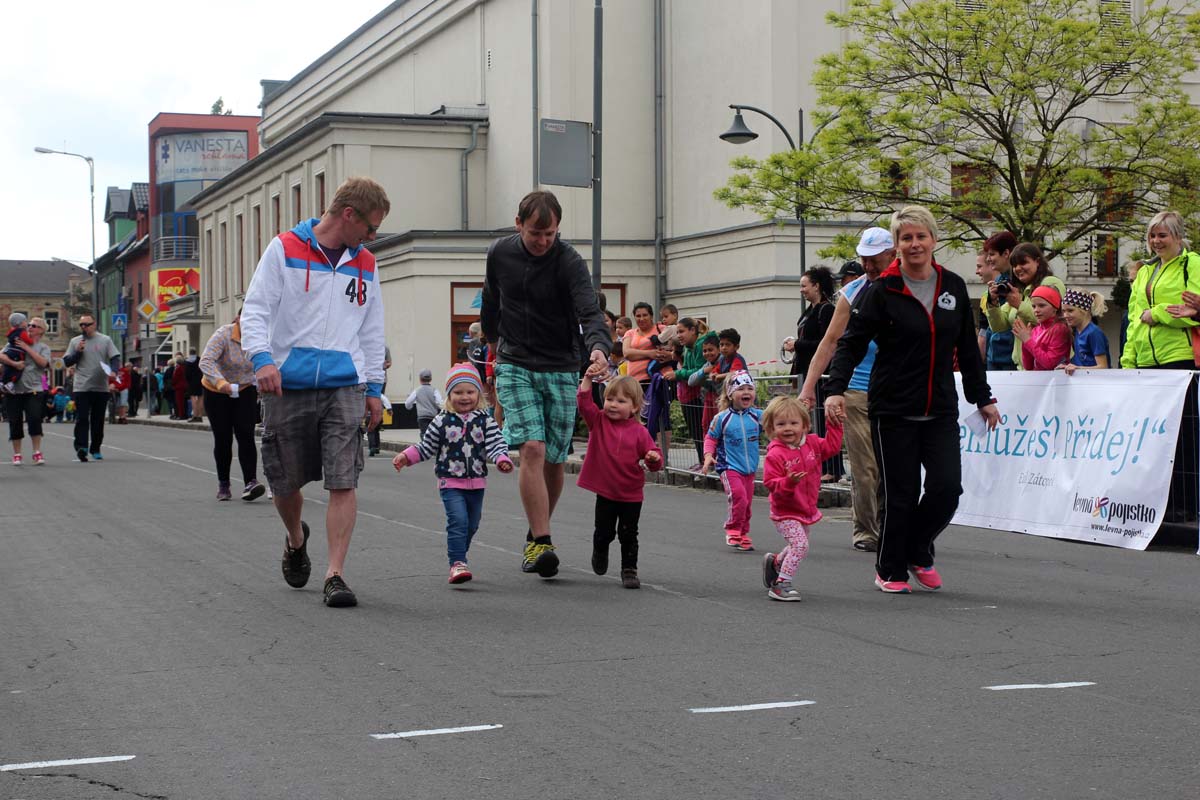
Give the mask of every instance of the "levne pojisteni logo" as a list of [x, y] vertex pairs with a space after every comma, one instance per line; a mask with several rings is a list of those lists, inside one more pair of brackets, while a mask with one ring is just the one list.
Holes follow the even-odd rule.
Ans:
[[1073, 504], [1073, 512], [1084, 513], [1096, 518], [1122, 524], [1129, 522], [1145, 522], [1152, 523], [1156, 521], [1157, 513], [1156, 508], [1140, 503], [1131, 503], [1119, 501], [1106, 497], [1082, 497], [1076, 493]]

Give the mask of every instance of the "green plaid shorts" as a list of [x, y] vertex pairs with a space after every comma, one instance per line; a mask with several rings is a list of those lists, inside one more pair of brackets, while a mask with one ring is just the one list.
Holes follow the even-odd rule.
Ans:
[[513, 364], [497, 363], [495, 367], [495, 380], [497, 395], [504, 414], [504, 437], [510, 447], [517, 450], [525, 442], [540, 441], [545, 443], [547, 463], [565, 463], [574, 427], [577, 408], [576, 394], [580, 377], [574, 372], [535, 372]]

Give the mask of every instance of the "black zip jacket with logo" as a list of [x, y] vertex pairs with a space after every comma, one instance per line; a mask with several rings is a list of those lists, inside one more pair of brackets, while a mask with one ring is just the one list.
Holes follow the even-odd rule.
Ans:
[[966, 399], [980, 408], [993, 402], [978, 347], [972, 316], [972, 303], [962, 278], [934, 263], [937, 285], [932, 313], [906, 288], [897, 260], [893, 262], [876, 282], [863, 289], [853, 305], [846, 333], [840, 338], [830, 369], [827, 394], [843, 395], [856, 364], [864, 357], [869, 343], [874, 338], [878, 348], [868, 388], [868, 412], [870, 416], [959, 416], [958, 397], [953, 373], [956, 350]]
[[496, 345], [496, 362], [520, 366], [535, 372], [578, 372], [589, 353], [598, 349], [608, 356], [612, 341], [603, 313], [600, 309], [586, 264], [577, 251], [567, 243], [557, 239], [544, 256], [533, 257], [526, 250], [518, 233], [493, 241], [487, 253], [485, 282], [482, 292], [480, 320], [485, 340]]

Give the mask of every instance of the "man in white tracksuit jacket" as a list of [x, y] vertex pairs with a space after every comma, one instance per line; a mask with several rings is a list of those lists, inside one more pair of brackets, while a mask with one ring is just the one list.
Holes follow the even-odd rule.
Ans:
[[312, 568], [306, 548], [310, 530], [302, 518], [304, 484], [322, 478], [330, 496], [326, 514], [329, 561], [323, 593], [324, 604], [333, 607], [355, 606], [358, 600], [344, 580], [343, 571], [357, 511], [356, 486], [364, 464], [360, 432], [364, 413], [369, 415], [369, 430], [381, 422], [384, 351], [384, 314], [374, 256], [363, 246], [373, 238], [391, 206], [382, 187], [370, 178], [350, 178], [340, 186], [323, 217], [305, 221], [272, 240], [259, 263], [245, 297], [241, 320], [242, 346], [254, 365], [258, 391], [264, 402], [262, 451], [264, 472], [288, 534], [281, 568], [288, 584], [299, 589], [307, 583]]

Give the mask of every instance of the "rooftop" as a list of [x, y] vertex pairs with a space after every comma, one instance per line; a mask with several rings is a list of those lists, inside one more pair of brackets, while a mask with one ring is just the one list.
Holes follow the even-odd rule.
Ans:
[[0, 294], [43, 295], [68, 293], [68, 278], [86, 278], [91, 276], [89, 271], [62, 260], [0, 260]]

